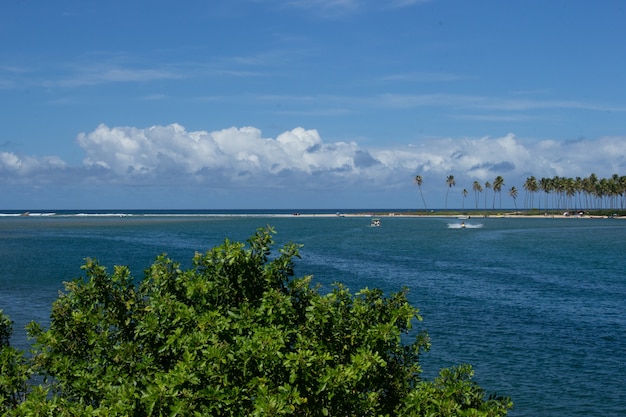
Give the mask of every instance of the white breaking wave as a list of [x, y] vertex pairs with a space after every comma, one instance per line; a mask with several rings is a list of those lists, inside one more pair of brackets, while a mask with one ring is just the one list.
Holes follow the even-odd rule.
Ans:
[[483, 224], [475, 223], [449, 223], [447, 227], [453, 229], [472, 228], [479, 228], [483, 227]]

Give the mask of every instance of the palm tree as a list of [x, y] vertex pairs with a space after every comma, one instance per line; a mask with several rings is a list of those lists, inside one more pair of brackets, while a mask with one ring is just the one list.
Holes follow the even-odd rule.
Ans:
[[447, 209], [447, 206], [448, 194], [451, 187], [456, 185], [456, 183], [453, 175], [449, 175], [446, 179], [446, 183], [448, 187], [446, 194], [445, 203], [445, 209]]
[[545, 209], [548, 210], [548, 197], [549, 193], [553, 190], [552, 181], [551, 179], [544, 177], [543, 176], [539, 182], [539, 188], [545, 193], [544, 196], [544, 201]]
[[581, 210], [584, 206], [583, 201], [582, 202], [583, 190], [583, 179], [579, 176], [574, 180], [574, 184], [575, 192], [577, 196], [577, 205]]
[[501, 208], [501, 190], [504, 185], [504, 181], [503, 177], [499, 176], [497, 176], [494, 181], [493, 185], [493, 189], [494, 193], [492, 210], [495, 210], [495, 198], [496, 194], [498, 194], [500, 198], [500, 210]]
[[491, 188], [491, 184], [488, 180], [484, 185], [485, 187], [485, 215], [487, 211], [487, 198], [488, 192], [487, 190]]
[[[590, 197], [594, 197], [598, 196], [596, 191], [598, 187], [599, 180], [596, 174], [594, 173], [593, 173], [589, 175], [588, 182], [588, 191], [587, 191]], [[596, 207], [596, 204], [594, 204], [594, 200], [592, 198], [591, 200], [590, 207]]]
[[585, 209], [589, 209], [593, 207], [593, 202], [592, 198], [593, 192], [593, 187], [592, 180], [589, 176], [582, 179], [582, 192], [584, 197], [584, 201], [583, 208]]
[[[524, 204], [525, 202], [525, 207], [530, 208], [534, 208], [534, 195], [539, 189], [536, 178], [533, 176], [527, 178], [525, 183], [524, 183], [523, 187], [525, 191], [525, 197]], [[530, 204], [528, 205], [528, 201]]]
[[606, 178], [601, 178], [598, 183], [597, 188], [596, 194], [600, 202], [600, 209], [607, 208], [611, 207], [607, 207], [606, 203], [608, 200], [610, 193], [610, 189], [609, 180]]
[[463, 199], [462, 200], [462, 209], [464, 212], [464, 201], [468, 194], [468, 193], [467, 189], [463, 189], [462, 192]]
[[423, 182], [422, 176], [420, 175], [416, 175], [415, 180], [415, 182], [419, 189], [420, 195], [424, 205], [425, 210], [427, 210], [427, 208], [424, 197], [423, 196], [421, 187]]
[[620, 176], [616, 173], [614, 174], [613, 174], [610, 180], [610, 186], [611, 204], [611, 208], [617, 208], [618, 196], [621, 194], [619, 188], [620, 180]]
[[566, 178], [564, 183], [565, 187], [565, 196], [566, 208], [567, 210], [574, 209], [576, 205], [574, 196], [576, 195], [576, 181], [572, 178]]
[[473, 183], [473, 187], [472, 188], [475, 194], [475, 198], [476, 210], [478, 210], [478, 197], [480, 192], [481, 194], [483, 190], [481, 185], [478, 181], [474, 181]]
[[509, 191], [509, 194], [512, 198], [514, 202], [515, 207], [515, 211], [517, 212], [516, 197], [517, 199], [518, 193], [518, 192], [515, 186], [512, 186]]
[[626, 175], [623, 175], [619, 177], [619, 185], [621, 200], [622, 200], [620, 203], [620, 207], [623, 211], [624, 207], [624, 198], [626, 195]]

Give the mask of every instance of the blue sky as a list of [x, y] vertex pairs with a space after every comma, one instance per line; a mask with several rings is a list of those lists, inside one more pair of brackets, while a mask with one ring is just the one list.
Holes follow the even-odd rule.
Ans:
[[[444, 207], [447, 175], [454, 175], [457, 185], [450, 190], [448, 207], [472, 206], [473, 201], [462, 201], [462, 189], [503, 176], [506, 190], [513, 185], [521, 191], [525, 177], [626, 175], [626, 4], [618, 0], [592, 1], [338, 0], [241, 0], [183, 1], [7, 0], [0, 3], [0, 209], [197, 208], [422, 208], [422, 202], [412, 178], [420, 174], [428, 207]], [[505, 197], [502, 205], [513, 206]]]

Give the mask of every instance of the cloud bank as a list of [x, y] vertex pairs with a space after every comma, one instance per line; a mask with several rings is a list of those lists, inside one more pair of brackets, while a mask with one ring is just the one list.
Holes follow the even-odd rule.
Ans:
[[411, 146], [380, 148], [363, 146], [356, 142], [326, 142], [316, 130], [298, 127], [272, 138], [264, 137], [260, 129], [253, 127], [235, 127], [214, 131], [188, 131], [179, 124], [144, 128], [130, 127], [109, 127], [103, 124], [91, 132], [78, 134], [77, 143], [84, 153], [83, 165], [71, 166], [59, 156], [40, 157], [7, 152], [0, 153], [0, 171], [3, 184], [48, 185], [62, 184], [85, 185], [179, 187], [197, 187], [237, 190], [251, 189], [320, 190], [340, 193], [347, 190], [405, 190], [412, 187], [412, 180], [417, 173], [424, 178], [424, 187], [445, 191], [444, 180], [449, 173], [455, 175], [458, 189], [469, 188], [474, 180], [489, 181], [499, 175], [505, 177], [506, 185], [521, 188], [526, 177], [586, 176], [593, 172], [600, 177], [626, 173], [626, 140], [622, 137], [606, 137], [569, 141], [520, 139], [511, 133], [501, 137], [425, 139]]
[[92, 133], [78, 135], [77, 141], [86, 153], [84, 168], [106, 172], [108, 178], [127, 183], [175, 183], [187, 181], [218, 186], [250, 185], [255, 186], [275, 186], [314, 177], [327, 181], [352, 181], [365, 178], [373, 180], [385, 170], [377, 170], [376, 166], [381, 164], [366, 150], [362, 149], [354, 142], [325, 143], [316, 130], [309, 130], [299, 127], [281, 134], [274, 138], [265, 138], [259, 129], [253, 127], [231, 128], [213, 132], [201, 131], [188, 132], [182, 125], [173, 124], [166, 126], [155, 126], [145, 129], [126, 127], [110, 128], [101, 124]]

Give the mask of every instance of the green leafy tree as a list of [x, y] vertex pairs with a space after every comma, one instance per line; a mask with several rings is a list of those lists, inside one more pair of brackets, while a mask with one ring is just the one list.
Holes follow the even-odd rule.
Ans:
[[17, 406], [24, 398], [27, 388], [27, 381], [30, 376], [30, 368], [22, 352], [11, 346], [9, 342], [12, 334], [12, 322], [8, 316], [0, 309], [0, 414], [3, 415]]
[[[364, 289], [354, 294], [338, 283], [327, 294], [311, 284], [311, 277], [294, 278], [294, 259], [299, 257], [299, 246], [289, 243], [272, 255], [272, 228], [259, 229], [247, 244], [227, 241], [203, 254], [196, 254], [191, 268], [185, 270], [164, 255], [160, 255], [138, 283], [126, 267], [115, 267], [111, 274], [95, 260], [88, 260], [83, 268], [87, 277], [66, 283], [66, 291], [53, 305], [49, 330], [33, 323], [28, 330], [36, 340], [33, 359], [43, 383], [33, 389], [25, 399], [13, 407], [10, 415], [111, 416], [272, 416], [285, 415], [322, 416], [502, 416], [512, 405], [506, 397], [486, 398], [482, 389], [473, 380], [470, 366], [447, 369], [433, 382], [421, 380], [419, 357], [430, 344], [427, 335], [411, 329], [421, 318], [408, 301], [406, 289], [386, 297], [378, 289]], [[409, 333], [412, 339], [403, 342]]]

